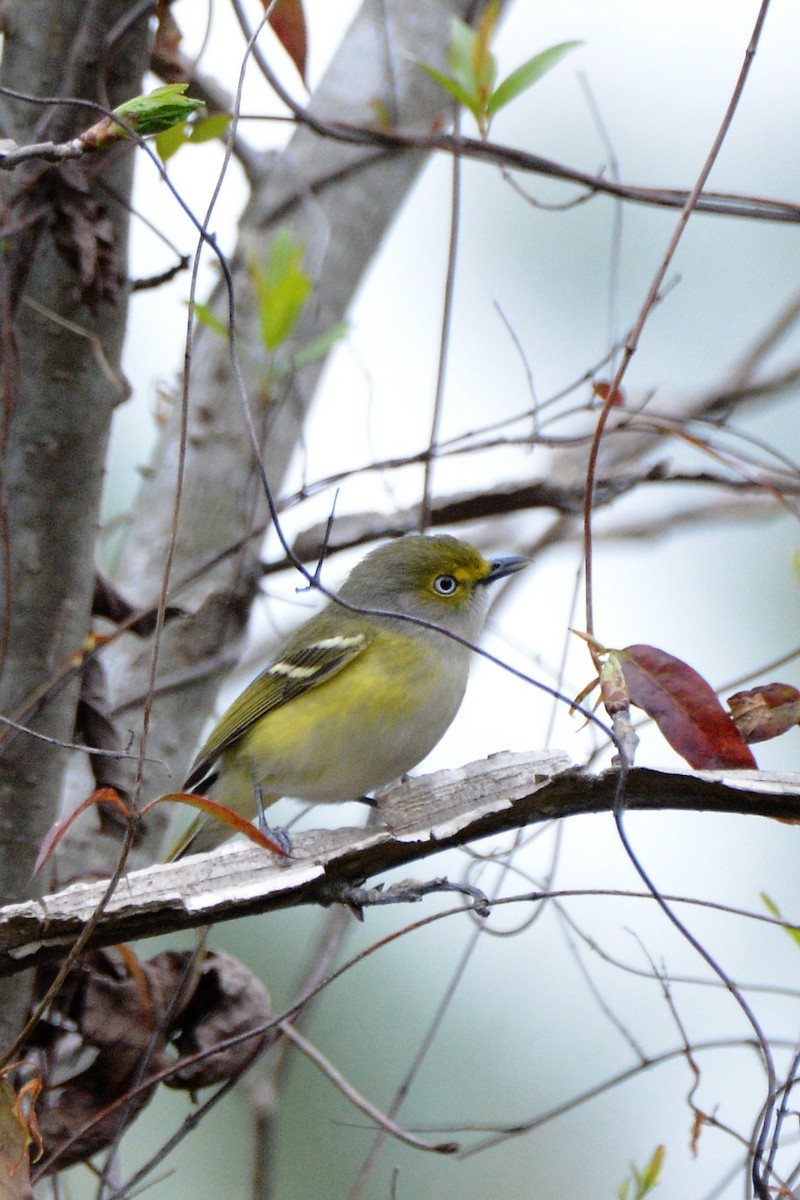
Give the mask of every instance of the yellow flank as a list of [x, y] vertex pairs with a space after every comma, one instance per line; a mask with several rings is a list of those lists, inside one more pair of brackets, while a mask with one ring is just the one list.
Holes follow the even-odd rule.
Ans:
[[370, 643], [368, 650], [335, 675], [264, 716], [223, 754], [219, 799], [229, 805], [234, 797], [226, 798], [226, 777], [232, 770], [248, 779], [251, 797], [254, 781], [268, 792], [316, 802], [333, 802], [354, 799], [402, 775], [428, 754], [450, 724], [460, 704], [466, 683], [468, 660], [460, 655], [459, 670], [449, 671], [440, 647], [398, 632], [381, 629]]
[[[202, 792], [248, 818], [284, 795], [312, 802], [337, 802], [360, 798], [410, 770], [428, 754], [451, 723], [462, 701], [469, 671], [471, 646], [479, 637], [487, 610], [487, 585], [522, 568], [529, 560], [515, 557], [488, 561], [467, 543], [442, 535], [406, 537], [379, 547], [357, 565], [339, 593], [344, 605], [333, 601], [297, 631], [225, 713], [202, 748], [188, 776], [187, 787]], [[209, 849], [230, 835], [227, 825], [200, 815], [169, 856]]]

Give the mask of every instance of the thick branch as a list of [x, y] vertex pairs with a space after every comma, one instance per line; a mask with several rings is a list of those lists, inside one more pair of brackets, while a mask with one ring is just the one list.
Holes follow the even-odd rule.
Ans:
[[[393, 786], [379, 797], [379, 810], [387, 828], [365, 831], [361, 829], [317, 830], [296, 838], [292, 859], [277, 859], [253, 847], [234, 844], [175, 864], [161, 864], [126, 875], [99, 922], [89, 945], [102, 946], [302, 904], [326, 904], [347, 899], [347, 888], [382, 873], [472, 841], [545, 821], [581, 814], [612, 812], [617, 801], [618, 771], [593, 776], [579, 773], [560, 752], [530, 754], [502, 753], [464, 767], [417, 778]], [[800, 776], [750, 771], [679, 774], [640, 768], [630, 771], [623, 801], [627, 810], [711, 811], [800, 821]], [[0, 911], [0, 974], [13, 974], [32, 965], [61, 957], [94, 912], [106, 884], [78, 884], [37, 901], [9, 906]]]

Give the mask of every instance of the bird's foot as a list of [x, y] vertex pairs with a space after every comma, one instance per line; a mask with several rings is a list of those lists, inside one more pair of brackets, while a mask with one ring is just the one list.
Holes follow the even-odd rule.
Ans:
[[289, 856], [292, 850], [292, 841], [288, 832], [284, 829], [271, 827], [267, 821], [265, 807], [263, 801], [263, 791], [260, 785], [256, 785], [254, 789], [256, 802], [256, 824], [261, 833], [276, 843], [282, 853]]

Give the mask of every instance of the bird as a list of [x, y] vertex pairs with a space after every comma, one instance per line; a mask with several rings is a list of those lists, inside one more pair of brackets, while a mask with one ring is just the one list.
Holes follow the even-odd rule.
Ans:
[[[451, 535], [404, 535], [380, 545], [357, 563], [334, 599], [297, 629], [225, 712], [197, 754], [186, 779], [185, 790], [209, 796], [250, 821], [257, 816], [263, 828], [265, 808], [284, 796], [314, 803], [333, 803], [360, 799], [406, 774], [428, 755], [453, 721], [465, 693], [473, 647], [481, 634], [488, 607], [489, 585], [526, 567], [530, 559], [518, 556], [488, 559], [468, 543]], [[169, 860], [213, 849], [234, 833], [227, 824], [201, 812], [169, 853]]]

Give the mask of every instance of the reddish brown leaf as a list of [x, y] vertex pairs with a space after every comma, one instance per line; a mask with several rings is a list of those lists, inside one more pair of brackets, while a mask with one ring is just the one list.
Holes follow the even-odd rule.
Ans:
[[171, 11], [173, 0], [158, 0], [154, 14], [157, 24], [151, 53], [165, 82], [182, 82], [186, 80], [186, 67], [181, 57], [180, 51], [182, 33]]
[[287, 850], [271, 837], [263, 832], [247, 818], [240, 815], [230, 808], [201, 794], [190, 792], [175, 792], [162, 795], [148, 802], [142, 809], [143, 817], [154, 805], [165, 802], [186, 804], [191, 807], [197, 808], [228, 826], [233, 833], [240, 833], [259, 846], [283, 857], [287, 857]]
[[621, 389], [615, 389], [612, 394], [611, 384], [606, 381], [596, 381], [591, 385], [596, 396], [605, 403], [609, 403], [612, 406], [620, 406], [624, 404], [626, 399], [625, 392]]
[[643, 710], [655, 721], [666, 740], [695, 769], [752, 768], [758, 766], [730, 716], [724, 710], [711, 686], [688, 664], [654, 647], [646, 645], [632, 645], [618, 652], [632, 703]]
[[745, 742], [752, 743], [768, 740], [781, 735], [800, 722], [800, 690], [790, 685], [775, 682], [751, 689], [737, 692], [728, 699], [728, 704], [739, 732]]
[[[302, 0], [279, 0], [268, 20], [274, 33], [294, 64], [304, 83], [306, 82], [307, 30]], [[263, 0], [266, 8], [268, 0]]]
[[75, 820], [79, 816], [89, 807], [96, 805], [100, 806], [113, 805], [122, 815], [122, 819], [127, 823], [130, 819], [130, 813], [124, 802], [113, 788], [105, 787], [93, 792], [81, 802], [74, 811], [62, 821], [54, 823], [45, 836], [40, 847], [33, 873], [36, 874], [47, 861], [61, 840]]

